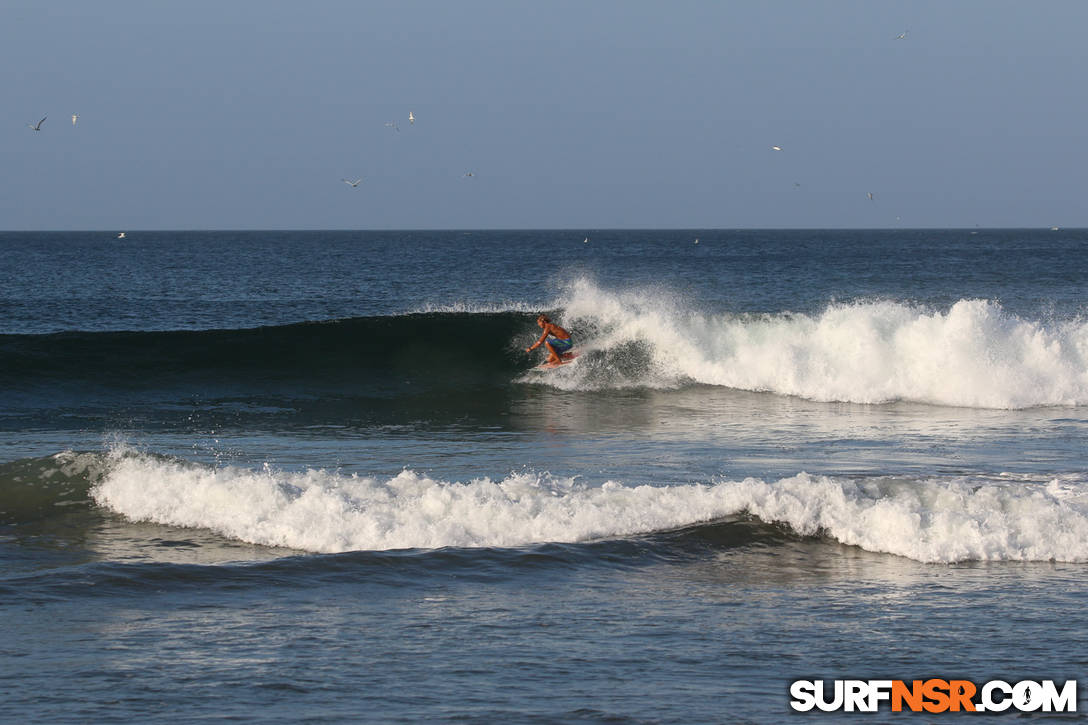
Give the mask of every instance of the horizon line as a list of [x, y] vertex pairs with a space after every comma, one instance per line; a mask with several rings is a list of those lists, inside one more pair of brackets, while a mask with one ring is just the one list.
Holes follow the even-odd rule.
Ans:
[[[931, 231], [937, 230], [950, 231], [1079, 231], [1088, 230], [1088, 226], [976, 226], [967, 227], [959, 226], [833, 227], [806, 227], [802, 226], [780, 227], [655, 227], [633, 226], [601, 227], [412, 227], [390, 228], [256, 227], [202, 227], [180, 228], [172, 227], [124, 228], [125, 233], [202, 232], [396, 232], [576, 232], [582, 234], [589, 232], [635, 231], [685, 232], [696, 231], [704, 232], [726, 231], [730, 232], [761, 231]], [[71, 228], [47, 229], [0, 229], [0, 234], [35, 233], [74, 233], [78, 232], [112, 234], [118, 233], [120, 227], [111, 229]]]

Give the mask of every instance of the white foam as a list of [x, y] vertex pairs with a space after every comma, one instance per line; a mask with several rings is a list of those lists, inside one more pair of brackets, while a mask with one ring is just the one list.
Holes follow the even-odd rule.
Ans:
[[533, 305], [524, 302], [508, 301], [489, 304], [460, 301], [443, 304], [426, 304], [412, 309], [408, 314], [453, 313], [484, 314], [492, 314], [512, 312], [525, 313], [540, 313], [541, 305]]
[[315, 470], [298, 473], [230, 467], [210, 468], [118, 451], [112, 457], [111, 470], [91, 489], [95, 502], [134, 520], [207, 529], [236, 540], [315, 552], [454, 547], [514, 547], [543, 542], [580, 542], [655, 532], [748, 512], [767, 522], [782, 522], [804, 535], [825, 534], [847, 544], [927, 562], [949, 562], [967, 560], [1088, 561], [1088, 482], [1080, 475], [1043, 484], [1001, 480], [875, 478], [858, 480], [802, 474], [770, 483], [755, 479], [671, 486], [626, 486], [612, 481], [599, 487], [578, 486], [573, 480], [532, 473], [515, 473], [498, 482], [484, 477], [461, 483], [438, 480], [407, 470], [387, 480]]
[[[673, 387], [691, 382], [796, 396], [817, 400], [874, 404], [900, 400], [965, 407], [1012, 408], [1088, 405], [1088, 322], [1077, 319], [1045, 321], [1019, 318], [994, 301], [961, 299], [945, 311], [893, 301], [870, 301], [830, 305], [818, 314], [737, 315], [696, 311], [664, 292], [651, 290], [606, 291], [584, 278], [569, 285], [561, 323], [591, 334], [578, 336], [579, 349], [597, 351], [597, 364], [581, 364], [543, 378], [547, 383], [571, 389], [631, 386]], [[649, 363], [632, 370], [623, 366], [634, 350], [646, 355]]]
[[744, 509], [765, 521], [781, 521], [803, 535], [826, 534], [843, 543], [873, 551], [895, 554], [926, 562], [987, 561], [1088, 561], [1088, 487], [1082, 478], [1054, 479], [1047, 485], [998, 481], [886, 478], [853, 480], [802, 474], [771, 484], [749, 479], [738, 484], [723, 484], [747, 502]]

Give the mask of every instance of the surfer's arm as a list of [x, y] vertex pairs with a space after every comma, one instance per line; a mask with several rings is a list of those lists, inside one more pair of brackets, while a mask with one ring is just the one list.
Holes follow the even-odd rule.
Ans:
[[547, 337], [549, 333], [548, 327], [545, 327], [544, 331], [539, 339], [534, 344], [527, 348], [526, 347], [526, 352], [530, 352], [540, 346], [544, 342]]

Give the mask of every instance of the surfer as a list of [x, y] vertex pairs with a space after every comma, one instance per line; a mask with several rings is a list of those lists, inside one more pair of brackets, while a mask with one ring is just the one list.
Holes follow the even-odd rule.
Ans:
[[543, 333], [536, 343], [525, 349], [530, 352], [543, 344], [548, 348], [549, 354], [548, 363], [555, 365], [561, 364], [563, 356], [568, 356], [573, 344], [570, 333], [563, 328], [551, 322], [547, 315], [541, 314], [536, 321], [537, 325], [543, 329]]

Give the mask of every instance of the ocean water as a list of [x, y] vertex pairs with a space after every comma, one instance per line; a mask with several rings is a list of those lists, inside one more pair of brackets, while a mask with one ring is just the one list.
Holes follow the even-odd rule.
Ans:
[[[792, 717], [838, 720], [843, 715], [793, 714], [788, 685], [795, 679], [1075, 679], [1088, 686], [1088, 304], [1088, 230], [965, 230], [824, 231], [128, 232], [0, 233], [0, 722], [310, 721], [395, 722], [776, 722]], [[580, 357], [573, 364], [542, 372], [540, 351], [526, 355], [541, 311], [572, 331]]]

